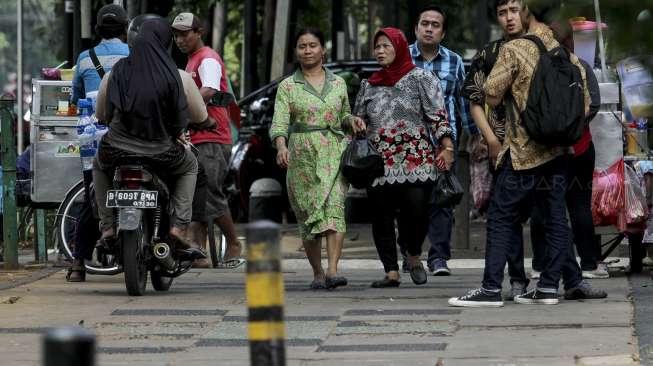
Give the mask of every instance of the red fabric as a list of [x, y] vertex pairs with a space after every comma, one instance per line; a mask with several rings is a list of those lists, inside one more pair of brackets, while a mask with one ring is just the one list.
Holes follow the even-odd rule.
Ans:
[[576, 158], [577, 157], [585, 153], [588, 149], [592, 141], [592, 135], [591, 135], [589, 126], [585, 128], [585, 129], [582, 136], [578, 142], [573, 146], [574, 150], [574, 154]]
[[[207, 108], [208, 115], [216, 120], [217, 124], [216, 128], [209, 130], [195, 131], [191, 130], [190, 136], [192, 144], [210, 143], [232, 144], [232, 139], [229, 114], [225, 107], [209, 106]], [[220, 91], [224, 92], [228, 90], [227, 81], [226, 69], [220, 56], [214, 50], [206, 46], [201, 48], [189, 56], [188, 62], [185, 70], [190, 73], [198, 88], [203, 87], [198, 72], [199, 67], [204, 59], [208, 58], [215, 59], [220, 65], [222, 69], [222, 76], [220, 82]]]
[[234, 101], [227, 106], [228, 114], [230, 119], [238, 129], [241, 127], [241, 116], [240, 114], [241, 112], [237, 102]]
[[390, 39], [395, 51], [395, 59], [387, 68], [383, 68], [373, 74], [367, 81], [374, 86], [393, 86], [406, 74], [416, 67], [413, 63], [409, 50], [407, 39], [401, 30], [390, 27], [379, 29], [374, 38], [375, 43], [379, 36], [384, 35]]

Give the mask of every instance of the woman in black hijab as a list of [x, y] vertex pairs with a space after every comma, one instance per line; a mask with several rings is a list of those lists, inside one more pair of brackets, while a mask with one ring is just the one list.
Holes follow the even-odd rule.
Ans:
[[103, 239], [114, 236], [113, 211], [105, 206], [105, 195], [110, 184], [109, 177], [118, 163], [133, 159], [146, 160], [157, 172], [166, 174], [175, 182], [172, 192], [172, 210], [170, 234], [182, 243], [185, 229], [191, 218], [191, 206], [198, 168], [196, 158], [186, 147], [183, 136], [189, 122], [188, 105], [178, 69], [167, 51], [173, 39], [170, 25], [162, 18], [143, 21], [138, 33], [130, 43], [131, 49], [129, 56], [117, 62], [103, 82], [107, 84], [105, 93], [101, 85], [98, 97], [96, 113], [99, 119], [109, 123], [109, 130], [100, 143], [97, 158], [94, 165], [93, 174]]

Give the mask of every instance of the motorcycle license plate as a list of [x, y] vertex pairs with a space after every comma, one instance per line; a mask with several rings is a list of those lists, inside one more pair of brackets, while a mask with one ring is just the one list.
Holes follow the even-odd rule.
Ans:
[[114, 208], [157, 208], [158, 191], [132, 190], [109, 190], [107, 192], [106, 203], [107, 207]]

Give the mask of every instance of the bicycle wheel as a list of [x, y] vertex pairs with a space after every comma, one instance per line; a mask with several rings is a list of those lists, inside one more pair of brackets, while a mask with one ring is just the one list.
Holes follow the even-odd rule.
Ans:
[[[75, 235], [77, 228], [80, 223], [80, 214], [85, 204], [84, 184], [83, 180], [81, 180], [71, 188], [58, 208], [54, 227], [56, 231], [55, 239], [57, 240], [56, 245], [62, 252], [67, 259], [72, 260], [75, 249], [77, 245]], [[93, 274], [115, 274], [121, 272], [120, 268], [116, 265], [108, 267], [102, 267], [86, 264], [85, 266], [88, 273]]]

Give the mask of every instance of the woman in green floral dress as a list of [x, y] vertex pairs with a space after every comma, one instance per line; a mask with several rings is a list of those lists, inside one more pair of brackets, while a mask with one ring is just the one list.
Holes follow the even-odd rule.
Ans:
[[[314, 280], [311, 284], [311, 289], [332, 288], [348, 284], [346, 278], [337, 275], [337, 267], [341, 254], [346, 229], [344, 210], [345, 196], [348, 186], [340, 172], [340, 160], [347, 143], [340, 124], [344, 121], [350, 123], [359, 120], [351, 115], [345, 81], [322, 66], [325, 53], [324, 38], [321, 32], [315, 29], [305, 29], [296, 36], [295, 49], [300, 66], [293, 75], [283, 80], [278, 87], [270, 136], [278, 150], [277, 163], [287, 170], [287, 183], [289, 200], [298, 221], [300, 233], [305, 251], [314, 272]], [[325, 274], [321, 264], [321, 239], [325, 235], [328, 258], [328, 267]]]

